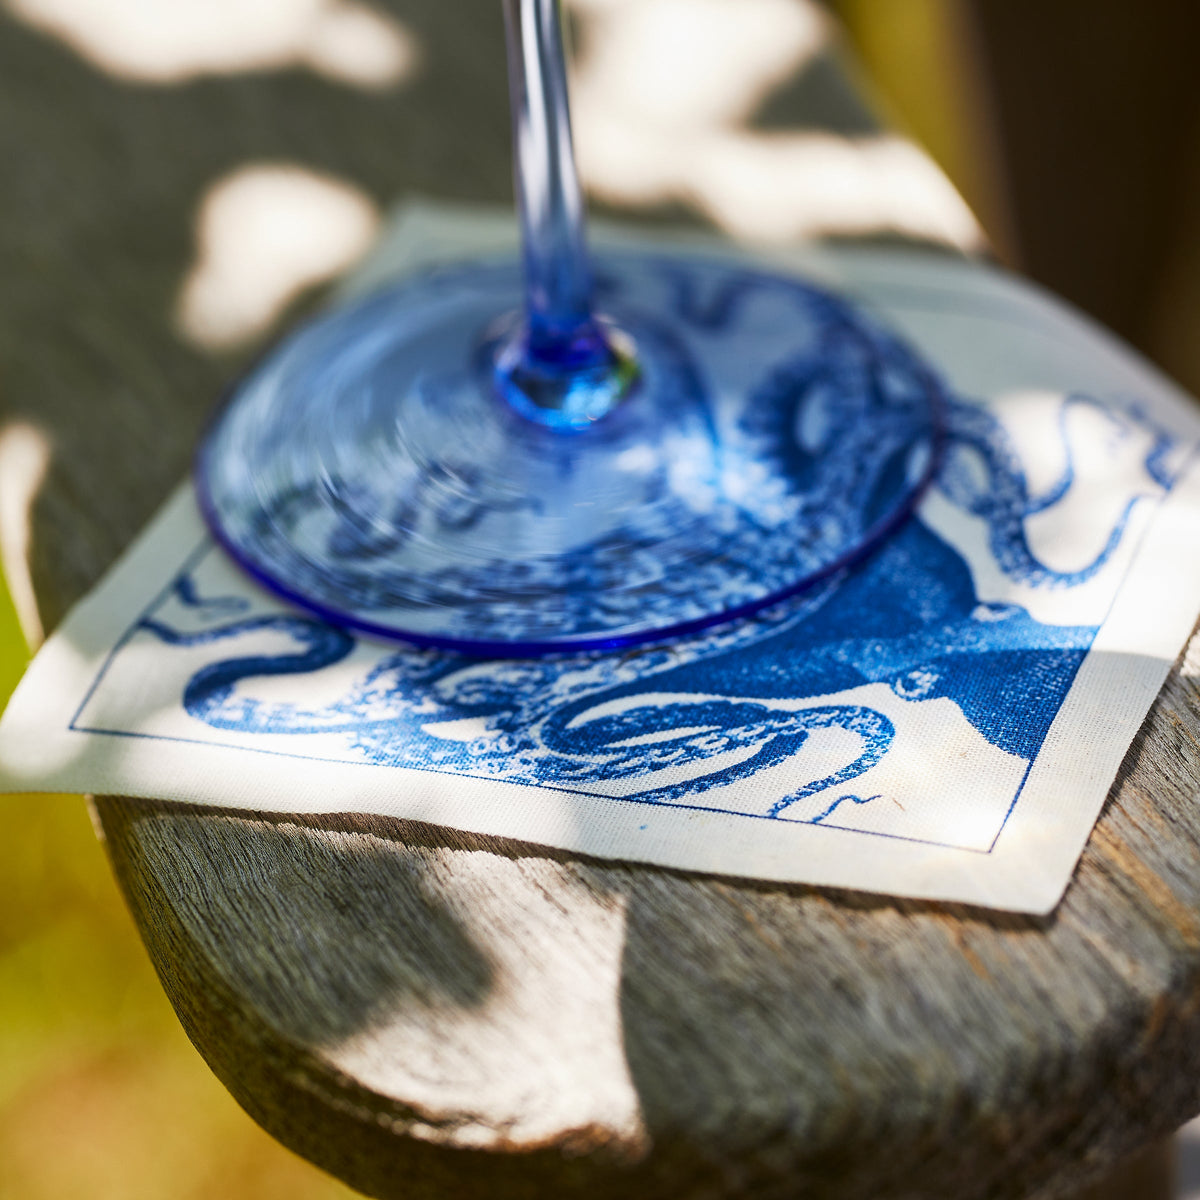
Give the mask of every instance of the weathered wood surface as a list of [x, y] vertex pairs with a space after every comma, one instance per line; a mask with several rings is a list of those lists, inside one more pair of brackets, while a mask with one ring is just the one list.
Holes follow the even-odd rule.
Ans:
[[1102, 1182], [1089, 1186], [1073, 1196], [1071, 1200], [1173, 1200], [1181, 1183], [1187, 1188], [1187, 1179], [1180, 1181], [1176, 1157], [1176, 1138], [1165, 1138], [1150, 1145], [1116, 1166]]
[[[614, 864], [377, 817], [266, 818], [110, 798], [96, 801], [112, 860], [166, 989], [197, 1046], [244, 1106], [284, 1142], [371, 1195], [418, 1197], [1006, 1197], [1067, 1195], [1200, 1109], [1200, 641], [1177, 666], [1128, 757], [1063, 905], [1045, 920]], [[509, 187], [498, 4], [416, 0], [397, 7], [425, 45], [427, 71], [401, 98], [352, 93], [298, 73], [205, 80], [166, 90], [123, 84], [92, 70], [61, 46], [0, 18], [0, 392], [5, 416], [32, 420], [53, 436], [54, 465], [35, 512], [35, 581], [50, 627], [114, 557], [181, 476], [205, 415], [233, 366], [188, 349], [171, 330], [170, 313], [190, 253], [189, 215], [207, 184], [242, 161], [290, 159], [357, 180], [382, 201], [405, 191], [502, 201]], [[843, 95], [830, 111], [859, 122]], [[797, 87], [797, 104], [815, 105], [812, 88]]]

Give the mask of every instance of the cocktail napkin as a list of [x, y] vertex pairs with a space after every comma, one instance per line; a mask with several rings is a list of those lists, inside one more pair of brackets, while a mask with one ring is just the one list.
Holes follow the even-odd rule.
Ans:
[[[949, 446], [937, 482], [906, 526], [863, 564], [764, 615], [662, 646], [525, 661], [485, 661], [382, 644], [332, 628], [263, 592], [230, 564], [202, 527], [190, 486], [185, 484], [97, 588], [79, 604], [38, 655], [0, 723], [0, 784], [7, 789], [130, 794], [250, 810], [383, 813], [646, 864], [1046, 912], [1061, 896], [1121, 760], [1200, 612], [1200, 473], [1190, 469], [1200, 421], [1192, 402], [1107, 336], [1032, 288], [988, 267], [912, 251], [841, 249], [772, 258], [847, 294], [910, 341], [940, 371], [952, 394]], [[365, 287], [413, 266], [512, 245], [512, 222], [501, 215], [407, 207], [351, 287]], [[636, 237], [607, 228], [599, 240]]]

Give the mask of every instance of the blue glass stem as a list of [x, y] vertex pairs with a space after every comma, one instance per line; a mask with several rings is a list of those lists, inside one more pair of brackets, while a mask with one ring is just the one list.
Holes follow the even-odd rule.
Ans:
[[523, 237], [527, 315], [534, 337], [569, 338], [578, 327], [589, 322], [591, 315], [591, 276], [585, 243], [583, 205], [573, 151], [558, 0], [504, 0], [507, 32], [514, 149], [515, 187]]
[[592, 280], [584, 227], [584, 207], [573, 151], [559, 0], [504, 0], [513, 129], [515, 190], [520, 217], [525, 281], [524, 315], [520, 327], [501, 343], [496, 359], [497, 383], [504, 398], [525, 416], [564, 430], [584, 428], [613, 409], [629, 392], [637, 376], [631, 349], [592, 312]]

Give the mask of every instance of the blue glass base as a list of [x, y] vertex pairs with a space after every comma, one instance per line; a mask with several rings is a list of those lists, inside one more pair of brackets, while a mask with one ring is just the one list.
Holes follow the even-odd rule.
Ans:
[[469, 653], [512, 656], [627, 645], [689, 632], [766, 607], [856, 560], [905, 518], [932, 474], [941, 437], [943, 396], [936, 378], [909, 348], [834, 296], [791, 278], [754, 271], [737, 261], [689, 255], [649, 256], [621, 253], [596, 258], [596, 306], [626, 364], [604, 364], [602, 386], [523, 411], [530, 378], [513, 352], [513, 302], [521, 293], [520, 266], [507, 260], [441, 268], [322, 317], [292, 335], [239, 385], [197, 456], [197, 482], [202, 508], [217, 537], [252, 574], [277, 592], [331, 620], [375, 634]]
[[567, 338], [535, 339], [520, 318], [502, 324], [494, 345], [488, 344], [483, 361], [491, 355], [493, 382], [501, 399], [524, 417], [563, 432], [584, 430], [608, 414], [631, 395], [641, 380], [635, 347], [624, 333], [593, 319]]

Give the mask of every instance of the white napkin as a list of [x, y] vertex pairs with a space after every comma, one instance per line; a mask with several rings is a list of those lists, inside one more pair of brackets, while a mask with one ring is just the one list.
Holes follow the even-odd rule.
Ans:
[[[7, 789], [128, 794], [251, 810], [385, 813], [592, 854], [701, 871], [1048, 912], [1061, 896], [1123, 756], [1200, 612], [1200, 473], [1189, 468], [1200, 430], [1194, 404], [1108, 336], [1026, 285], [987, 267], [912, 251], [844, 249], [772, 257], [844, 292], [903, 335], [937, 367], [952, 390], [951, 447], [938, 482], [907, 526], [864, 564], [767, 615], [660, 647], [532, 661], [486, 662], [383, 644], [332, 629], [263, 592], [235, 569], [206, 535], [187, 484], [41, 650], [0, 722], [0, 785]], [[352, 288], [417, 265], [512, 244], [510, 218], [407, 206]], [[608, 228], [604, 239], [637, 238]]]

